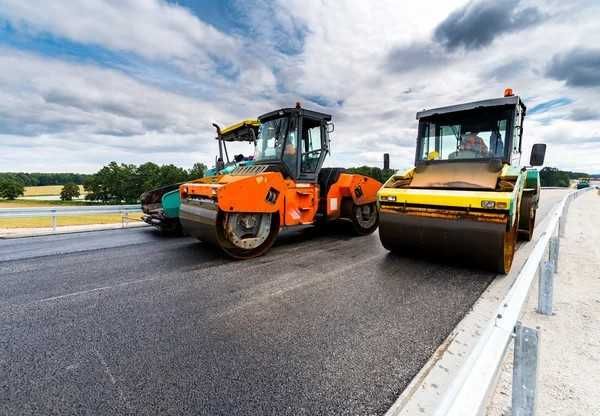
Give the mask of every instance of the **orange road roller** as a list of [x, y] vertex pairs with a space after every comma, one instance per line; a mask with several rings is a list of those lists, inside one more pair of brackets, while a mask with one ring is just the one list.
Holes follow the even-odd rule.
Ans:
[[179, 187], [181, 199], [180, 218], [185, 233], [219, 247], [230, 256], [237, 259], [246, 259], [262, 255], [272, 246], [280, 230], [286, 227], [321, 224], [333, 220], [346, 219], [357, 235], [365, 235], [373, 232], [378, 226], [377, 193], [382, 184], [367, 176], [345, 173], [343, 168], [321, 168], [329, 150], [329, 136], [334, 128], [331, 115], [305, 109], [298, 104], [293, 108], [285, 108], [270, 112], [259, 117], [260, 125], [255, 141], [254, 165], [238, 167], [228, 174], [209, 177], [183, 184]]

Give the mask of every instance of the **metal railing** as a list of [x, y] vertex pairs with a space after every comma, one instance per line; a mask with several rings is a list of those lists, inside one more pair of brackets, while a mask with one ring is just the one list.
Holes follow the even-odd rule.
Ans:
[[[538, 309], [540, 313], [551, 313], [552, 276], [557, 270], [560, 237], [564, 236], [566, 224], [566, 217], [571, 201], [583, 193], [595, 188], [585, 188], [571, 193], [564, 197], [552, 213], [548, 223], [511, 288], [500, 304], [493, 319], [485, 327], [479, 340], [467, 358], [445, 393], [440, 399], [434, 414], [438, 416], [446, 415], [455, 416], [475, 416], [483, 413], [489, 396], [495, 387], [496, 378], [511, 340], [524, 333], [518, 320], [535, 276], [539, 276], [540, 281]], [[515, 395], [517, 401], [522, 399], [527, 404], [531, 404], [531, 386], [516, 385], [514, 382], [512, 387], [524, 390], [517, 395], [513, 389], [513, 414], [531, 414], [524, 410], [515, 408]], [[518, 338], [518, 350], [522, 350], [523, 338]], [[521, 381], [523, 372], [513, 372], [513, 377], [517, 376]], [[535, 338], [531, 333], [525, 332], [530, 339]]]
[[96, 205], [94, 206], [83, 206], [79, 207], [75, 206], [63, 207], [33, 208], [0, 208], [0, 218], [18, 218], [49, 217], [52, 230], [55, 233], [57, 229], [57, 217], [63, 216], [84, 215], [90, 215], [121, 214], [121, 220], [122, 228], [126, 228], [130, 222], [129, 213], [141, 212], [141, 205]]

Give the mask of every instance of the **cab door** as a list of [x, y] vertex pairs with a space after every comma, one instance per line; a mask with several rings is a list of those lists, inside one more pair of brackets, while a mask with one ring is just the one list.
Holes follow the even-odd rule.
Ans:
[[306, 116], [302, 118], [300, 129], [300, 145], [299, 158], [300, 170], [298, 180], [303, 181], [316, 183], [318, 175], [326, 155], [327, 147], [327, 133], [326, 124], [323, 120], [310, 118]]
[[317, 178], [325, 157], [327, 138], [326, 125], [319, 119], [304, 116], [300, 118], [297, 158], [298, 168], [298, 175], [293, 187], [288, 188], [286, 199], [286, 210], [285, 221], [286, 225], [313, 224], [318, 209], [319, 199], [319, 189], [317, 183]]

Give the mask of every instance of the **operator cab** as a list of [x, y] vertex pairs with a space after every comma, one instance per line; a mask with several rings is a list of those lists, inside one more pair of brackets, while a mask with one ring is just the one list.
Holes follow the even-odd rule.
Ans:
[[304, 109], [299, 104], [294, 108], [285, 108], [268, 113], [259, 117], [260, 123], [256, 141], [254, 159], [256, 165], [273, 165], [279, 167], [285, 175], [299, 181], [316, 182], [319, 173], [329, 148], [329, 134], [332, 130], [331, 115]]
[[520, 160], [521, 150], [522, 128], [526, 107], [518, 96], [512, 96], [428, 110], [417, 113], [417, 118], [419, 122], [418, 145], [416, 155], [416, 165], [450, 162], [499, 160], [503, 163], [518, 165]]
[[[419, 121], [414, 173], [406, 177], [394, 176], [395, 180], [388, 183], [386, 187], [407, 187], [425, 189], [449, 189], [462, 190], [467, 189], [496, 190], [507, 182], [499, 180], [501, 170], [508, 173], [509, 167], [519, 168], [522, 149], [521, 145], [526, 108], [519, 96], [512, 95], [512, 90], [506, 89], [504, 97], [420, 111], [416, 117]], [[543, 164], [545, 152], [545, 144], [535, 144], [531, 150], [530, 166], [539, 166]]]
[[217, 133], [215, 138], [218, 142], [219, 148], [219, 155], [215, 156], [215, 168], [207, 169], [206, 176], [210, 176], [215, 175], [227, 168], [232, 169], [236, 166], [242, 166], [248, 163], [252, 163], [253, 156], [245, 156], [242, 154], [233, 155], [230, 157], [227, 147], [227, 143], [238, 142], [242, 142], [255, 143], [258, 130], [260, 123], [257, 119], [247, 119], [240, 122], [221, 129], [219, 125], [213, 123]]

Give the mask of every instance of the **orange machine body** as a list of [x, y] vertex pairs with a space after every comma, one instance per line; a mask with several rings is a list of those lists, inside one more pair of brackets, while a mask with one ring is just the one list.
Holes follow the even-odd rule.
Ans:
[[180, 193], [183, 200], [187, 198], [210, 201], [215, 204], [221, 212], [279, 213], [279, 227], [299, 225], [307, 225], [315, 223], [317, 214], [321, 213], [324, 219], [333, 220], [345, 216], [345, 201], [360, 205], [375, 203], [377, 192], [382, 185], [379, 181], [362, 175], [342, 173], [337, 180], [329, 188], [325, 197], [321, 197], [321, 190], [318, 183], [306, 183], [284, 178], [280, 172], [266, 172], [255, 175], [245, 176], [224, 175], [200, 179], [180, 186]]
[[378, 227], [377, 192], [382, 183], [365, 176], [346, 173], [343, 168], [323, 167], [324, 161], [330, 150], [330, 133], [334, 131], [331, 115], [306, 109], [297, 104], [295, 108], [283, 108], [259, 116], [260, 126], [254, 141], [255, 149], [252, 165], [239, 166], [229, 173], [201, 179], [180, 185], [180, 222], [185, 233], [202, 241], [215, 244], [232, 257], [238, 259], [249, 259], [266, 253], [274, 243], [280, 230], [285, 227], [320, 224], [340, 218], [347, 221], [356, 235], [368, 235]]

